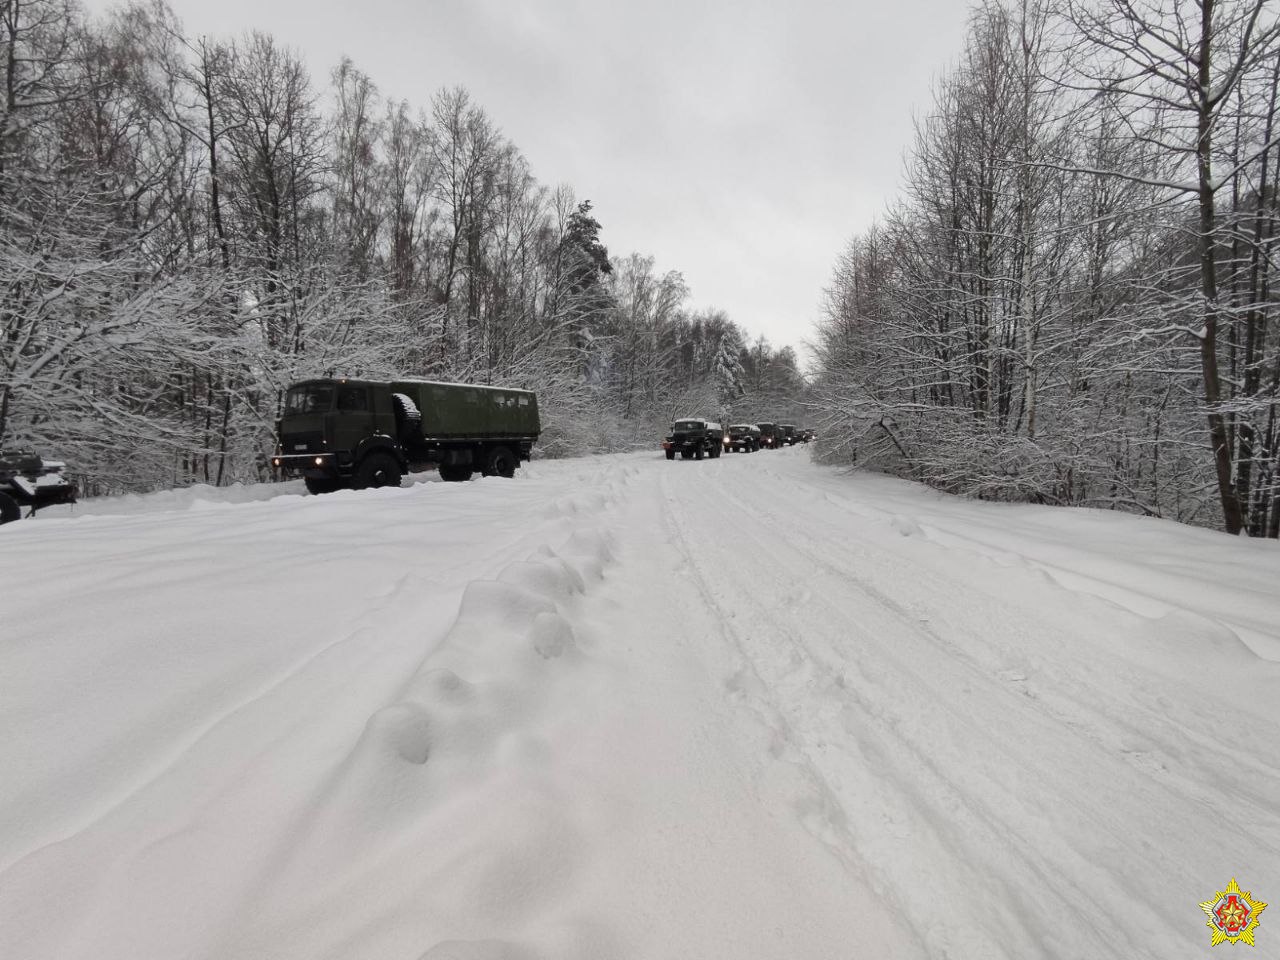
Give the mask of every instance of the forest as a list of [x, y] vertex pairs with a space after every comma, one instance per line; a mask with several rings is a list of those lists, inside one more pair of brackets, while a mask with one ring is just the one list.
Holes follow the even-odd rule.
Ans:
[[949, 490], [989, 498], [1119, 509], [1264, 537], [1280, 536], [1280, 345], [1274, 265], [1278, 215], [1280, 24], [1265, 0], [992, 0], [974, 8], [962, 53], [936, 80], [932, 103], [919, 113], [899, 195], [876, 224], [852, 238], [837, 260], [817, 333], [815, 403], [820, 408], [826, 459], [881, 467]]
[[189, 37], [163, 0], [124, 6], [95, 19], [70, 0], [0, 0], [0, 446], [64, 460], [86, 495], [266, 480], [283, 389], [308, 376], [420, 377], [532, 388], [539, 393], [544, 430], [536, 453], [551, 457], [655, 446], [672, 418], [692, 414], [759, 419], [793, 414], [806, 388], [794, 351], [750, 336], [720, 310], [694, 308], [683, 276], [643, 253], [610, 256], [591, 203], [567, 186], [542, 184], [495, 120], [459, 86], [445, 86], [424, 105], [398, 99], [348, 60], [315, 79], [285, 39], [254, 32], [234, 38]]
[[651, 448], [674, 416], [709, 415], [731, 420], [788, 419], [820, 428], [822, 459], [897, 472], [948, 491], [986, 498], [1119, 509], [1264, 537], [1280, 537], [1280, 336], [1272, 278], [1278, 210], [1280, 24], [1265, 0], [987, 0], [974, 7], [963, 44], [918, 115], [898, 197], [839, 253], [811, 344], [815, 364], [803, 376], [795, 352], [750, 335], [721, 310], [697, 308], [683, 276], [646, 253], [611, 254], [596, 210], [569, 185], [542, 183], [495, 119], [460, 86], [444, 86], [422, 105], [400, 100], [347, 59], [315, 79], [286, 38], [189, 36], [163, 0], [132, 4], [95, 18], [70, 0], [0, 0], [0, 446], [64, 460], [86, 495], [265, 480], [283, 388], [304, 376], [422, 377], [535, 388], [545, 415], [540, 457]]

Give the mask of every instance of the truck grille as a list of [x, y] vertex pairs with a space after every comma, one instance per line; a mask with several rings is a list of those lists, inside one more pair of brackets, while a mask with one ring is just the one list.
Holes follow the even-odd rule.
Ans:
[[313, 431], [288, 434], [281, 437], [281, 452], [284, 456], [308, 453], [320, 453], [325, 451], [323, 433], [320, 431]]

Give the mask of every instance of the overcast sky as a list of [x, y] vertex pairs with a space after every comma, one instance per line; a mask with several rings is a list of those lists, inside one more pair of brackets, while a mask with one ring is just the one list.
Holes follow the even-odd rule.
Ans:
[[[659, 0], [345, 0], [169, 0], [191, 35], [230, 36], [260, 28], [301, 53], [319, 90], [327, 90], [328, 73], [345, 53], [378, 84], [381, 94], [425, 107], [435, 90], [461, 84], [526, 156], [540, 183], [569, 183], [579, 198], [592, 201], [611, 255], [641, 252], [684, 274], [696, 307], [721, 307], [751, 334], [792, 346], [809, 336], [834, 259], [849, 236], [866, 227], [896, 193], [914, 116], [927, 110], [932, 80], [960, 54], [968, 0]], [[114, 4], [89, 0], [92, 9]]]

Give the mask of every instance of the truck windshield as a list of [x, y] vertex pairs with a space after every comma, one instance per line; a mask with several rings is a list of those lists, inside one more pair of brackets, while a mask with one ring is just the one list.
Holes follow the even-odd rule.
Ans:
[[322, 412], [326, 412], [331, 409], [334, 392], [332, 386], [308, 385], [291, 388], [287, 395], [284, 413], [288, 415]]
[[674, 431], [693, 431], [703, 429], [704, 425], [702, 421], [688, 420], [675, 422], [673, 426]]

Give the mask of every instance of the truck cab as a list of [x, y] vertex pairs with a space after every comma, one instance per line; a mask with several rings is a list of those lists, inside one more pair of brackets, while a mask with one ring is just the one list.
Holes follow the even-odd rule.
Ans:
[[760, 448], [761, 432], [758, 427], [752, 424], [735, 424], [729, 426], [725, 439], [725, 446], [735, 452], [755, 452]]
[[296, 383], [288, 389], [277, 428], [278, 446], [272, 465], [287, 475], [301, 475], [312, 493], [326, 492], [344, 486], [398, 486], [408, 463], [397, 437], [396, 420], [390, 393], [382, 383], [348, 379], [317, 379]]

